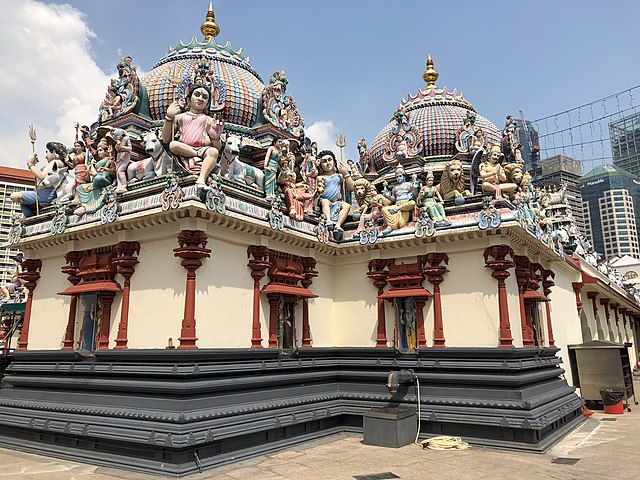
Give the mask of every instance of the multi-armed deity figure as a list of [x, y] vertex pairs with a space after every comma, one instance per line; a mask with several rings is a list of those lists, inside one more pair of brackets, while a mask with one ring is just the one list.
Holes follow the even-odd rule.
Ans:
[[[68, 153], [64, 145], [58, 142], [48, 142], [46, 145], [46, 150], [45, 157], [48, 163], [41, 169], [37, 168], [38, 158], [36, 152], [29, 155], [27, 159], [27, 166], [29, 170], [34, 176], [36, 180], [36, 191], [14, 192], [10, 197], [13, 202], [20, 204], [23, 216], [28, 217], [35, 215], [37, 210], [36, 205], [40, 207], [51, 205], [57, 198], [56, 187], [64, 180], [62, 172], [73, 166], [68, 161]], [[49, 178], [57, 177], [54, 183]], [[60, 172], [59, 176], [56, 172]]]
[[[210, 174], [216, 166], [219, 153], [221, 147], [220, 136], [224, 127], [223, 122], [210, 116], [210, 104], [212, 96], [210, 86], [203, 84], [195, 84], [188, 88], [185, 97], [185, 112], [178, 102], [174, 102], [168, 107], [162, 132], [163, 141], [169, 144], [170, 151], [185, 160], [190, 170], [199, 173], [196, 183], [197, 187], [202, 189], [207, 188], [207, 180]], [[176, 127], [179, 137], [174, 138]]]
[[381, 208], [387, 228], [381, 233], [384, 235], [388, 234], [395, 230], [402, 228], [408, 224], [415, 207], [414, 194], [419, 186], [415, 173], [411, 182], [405, 180], [406, 175], [403, 166], [399, 164], [395, 171], [396, 183], [390, 191], [382, 192], [392, 204]]
[[319, 165], [320, 173], [318, 177], [317, 192], [319, 206], [323, 215], [330, 221], [333, 226], [334, 232], [334, 239], [339, 242], [342, 238], [344, 233], [342, 226], [350, 210], [350, 205], [342, 200], [342, 187], [343, 181], [347, 191], [353, 191], [354, 183], [346, 165], [341, 165], [339, 172], [337, 162], [334, 153], [328, 150], [325, 150], [319, 153], [320, 159]]

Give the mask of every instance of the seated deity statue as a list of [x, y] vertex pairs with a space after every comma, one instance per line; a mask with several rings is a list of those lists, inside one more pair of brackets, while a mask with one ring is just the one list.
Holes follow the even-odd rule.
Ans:
[[417, 197], [416, 202], [418, 206], [426, 208], [429, 218], [433, 221], [436, 226], [446, 226], [451, 225], [451, 223], [446, 216], [443, 204], [443, 199], [437, 188], [434, 185], [434, 176], [433, 172], [428, 172], [426, 179], [426, 183], [420, 190]]
[[308, 191], [309, 188], [307, 184], [303, 182], [296, 182], [296, 172], [290, 169], [286, 169], [279, 175], [279, 182], [282, 186], [286, 204], [291, 218], [297, 221], [302, 221], [304, 216], [304, 202], [308, 201], [313, 198], [314, 193]]
[[405, 171], [400, 164], [395, 171], [396, 179], [396, 184], [387, 195], [387, 199], [391, 204], [382, 208], [383, 217], [387, 228], [381, 233], [384, 235], [388, 234], [395, 230], [402, 228], [408, 224], [416, 204], [413, 198], [414, 192], [418, 186], [417, 179], [415, 175], [411, 182], [405, 180]]
[[500, 162], [502, 154], [499, 146], [493, 146], [489, 158], [480, 164], [480, 176], [482, 180], [482, 188], [484, 192], [492, 193], [496, 199], [503, 197], [503, 192], [511, 197], [519, 186], [515, 183], [511, 183], [507, 181], [507, 177], [505, 171]]
[[319, 153], [320, 160], [319, 165], [319, 174], [317, 178], [317, 189], [316, 193], [318, 200], [318, 204], [322, 214], [324, 214], [333, 226], [334, 232], [334, 239], [338, 241], [342, 239], [343, 233], [342, 225], [346, 219], [350, 209], [350, 205], [342, 200], [343, 182], [345, 189], [352, 192], [354, 183], [346, 165], [341, 165], [339, 172], [335, 156], [332, 151], [326, 150]]
[[45, 157], [48, 163], [41, 169], [37, 168], [38, 158], [36, 153], [32, 153], [27, 159], [27, 166], [29, 171], [34, 175], [36, 183], [36, 191], [31, 190], [23, 192], [15, 192], [10, 195], [10, 199], [15, 203], [19, 203], [23, 216], [26, 218], [35, 215], [38, 208], [54, 203], [57, 197], [56, 186], [45, 180], [56, 170], [74, 167], [68, 161], [68, 153], [64, 145], [58, 142], [48, 142], [46, 145], [46, 150]]
[[[207, 188], [207, 179], [216, 166], [221, 145], [220, 137], [224, 127], [223, 122], [210, 116], [210, 109], [211, 91], [207, 85], [193, 85], [186, 95], [186, 111], [183, 111], [179, 103], [174, 102], [168, 107], [162, 132], [163, 141], [169, 144], [170, 151], [177, 156], [185, 160], [189, 169], [194, 172], [199, 172], [196, 182], [197, 187], [203, 189]], [[174, 136], [176, 128], [178, 136]]]
[[76, 216], [82, 216], [86, 213], [93, 213], [100, 209], [103, 205], [104, 196], [102, 194], [104, 189], [112, 185], [116, 172], [115, 158], [114, 150], [115, 140], [109, 132], [105, 137], [100, 140], [97, 146], [97, 159], [89, 171], [90, 181], [76, 187], [76, 194], [80, 202], [80, 206], [73, 212]]

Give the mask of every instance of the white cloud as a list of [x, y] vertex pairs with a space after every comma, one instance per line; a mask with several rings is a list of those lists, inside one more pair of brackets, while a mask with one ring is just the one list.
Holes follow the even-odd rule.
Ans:
[[104, 96], [110, 77], [99, 68], [91, 56], [90, 42], [96, 36], [87, 24], [84, 14], [69, 5], [43, 4], [33, 0], [0, 0], [0, 57], [2, 61], [0, 65], [0, 164], [24, 168], [26, 157], [31, 151], [27, 126], [32, 123], [36, 129], [38, 136], [36, 148], [42, 159], [46, 142], [53, 140], [71, 144], [75, 136], [74, 123], [91, 124], [97, 119], [98, 108]]
[[[329, 120], [320, 120], [305, 128], [305, 135], [313, 141], [318, 142], [318, 150], [329, 150], [333, 151], [337, 159], [340, 159], [339, 149], [336, 145], [336, 136], [340, 133], [340, 129], [334, 125], [333, 121]], [[358, 159], [357, 148], [354, 146], [358, 143], [346, 138], [347, 144], [343, 152], [344, 160], [351, 159]]]

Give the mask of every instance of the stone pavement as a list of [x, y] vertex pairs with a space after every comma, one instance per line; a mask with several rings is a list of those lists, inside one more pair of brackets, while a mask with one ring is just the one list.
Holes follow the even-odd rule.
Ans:
[[[453, 478], [457, 480], [476, 479], [610, 479], [640, 478], [640, 406], [630, 405], [633, 412], [620, 415], [606, 415], [599, 411], [544, 455], [476, 447], [461, 451], [442, 451], [422, 450], [419, 446], [411, 445], [398, 449], [391, 449], [362, 445], [360, 435], [340, 434], [278, 453], [188, 476], [187, 480], [294, 480], [337, 480], [341, 479], [380, 480], [398, 478], [405, 480]], [[4, 449], [0, 449], [0, 480], [20, 479], [57, 480], [154, 480], [165, 478], [61, 460]], [[553, 463], [559, 459], [567, 463]]]

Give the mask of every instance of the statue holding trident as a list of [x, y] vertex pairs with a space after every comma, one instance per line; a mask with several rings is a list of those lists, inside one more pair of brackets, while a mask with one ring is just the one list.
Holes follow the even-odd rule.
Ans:
[[[339, 168], [345, 165], [343, 157], [343, 148], [347, 145], [346, 138], [341, 131], [336, 137], [336, 145], [339, 149], [340, 153], [340, 157]], [[346, 184], [347, 183], [343, 182], [342, 187], [342, 198], [346, 200], [347, 203], [351, 203], [350, 192], [346, 188]], [[353, 173], [349, 169], [349, 174]]]

